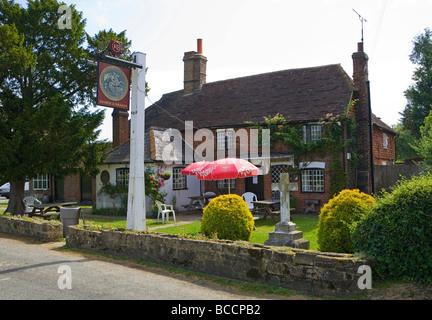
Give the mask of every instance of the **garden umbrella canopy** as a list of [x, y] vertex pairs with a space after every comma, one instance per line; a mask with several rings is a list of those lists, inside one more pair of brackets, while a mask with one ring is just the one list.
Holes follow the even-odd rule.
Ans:
[[248, 161], [243, 159], [231, 158], [226, 158], [209, 163], [197, 173], [197, 178], [200, 180], [220, 180], [229, 179], [246, 178], [256, 176], [259, 174], [259, 169], [254, 165]]
[[182, 175], [187, 175], [196, 176], [198, 172], [202, 170], [205, 166], [209, 164], [211, 162], [203, 161], [199, 161], [201, 162], [196, 162], [191, 164], [181, 171]]

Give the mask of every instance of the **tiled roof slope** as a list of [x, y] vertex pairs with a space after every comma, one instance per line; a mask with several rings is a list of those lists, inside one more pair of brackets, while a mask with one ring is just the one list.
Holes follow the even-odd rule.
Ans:
[[339, 115], [344, 112], [351, 99], [354, 88], [350, 78], [339, 64], [316, 67], [286, 70], [204, 84], [201, 90], [189, 95], [183, 95], [183, 90], [166, 94], [156, 103], [146, 110], [146, 127], [155, 126], [185, 130], [184, 121], [193, 121], [196, 128], [230, 127], [242, 125], [247, 121], [262, 122], [265, 116], [273, 116], [280, 112], [289, 122], [298, 122], [315, 121], [325, 118], [327, 114]]

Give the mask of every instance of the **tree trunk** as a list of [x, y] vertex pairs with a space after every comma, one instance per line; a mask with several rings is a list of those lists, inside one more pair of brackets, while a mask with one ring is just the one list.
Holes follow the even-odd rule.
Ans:
[[24, 214], [25, 210], [25, 206], [23, 202], [25, 190], [25, 179], [21, 180], [23, 181], [17, 182], [11, 182], [10, 185], [10, 198], [6, 212], [7, 213], [9, 213], [13, 215], [20, 215]]

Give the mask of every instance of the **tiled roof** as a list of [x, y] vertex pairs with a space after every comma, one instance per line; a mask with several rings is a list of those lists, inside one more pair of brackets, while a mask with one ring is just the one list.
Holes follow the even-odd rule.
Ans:
[[391, 133], [396, 134], [396, 132], [388, 125], [381, 120], [382, 119], [378, 117], [374, 114], [372, 114], [372, 123], [378, 127], [382, 129]]
[[[169, 145], [176, 148], [176, 150], [186, 150], [188, 147], [183, 139], [177, 139], [176, 141], [172, 142], [164, 137], [165, 132], [171, 133], [171, 129], [157, 128], [152, 127], [145, 133], [145, 144], [144, 159], [145, 163], [161, 162], [167, 160], [174, 162], [183, 161], [184, 154], [177, 154], [173, 152], [167, 152], [165, 148]], [[130, 141], [110, 151], [105, 155], [104, 164], [130, 164]]]
[[204, 84], [201, 90], [189, 95], [183, 95], [183, 90], [166, 94], [156, 103], [146, 109], [146, 127], [155, 126], [184, 130], [185, 126], [184, 121], [193, 121], [196, 128], [231, 127], [242, 125], [247, 121], [262, 122], [265, 117], [274, 116], [280, 112], [288, 122], [299, 122], [316, 121], [325, 118], [327, 114], [339, 115], [344, 112], [351, 99], [354, 88], [351, 79], [339, 64], [309, 68], [286, 70]]

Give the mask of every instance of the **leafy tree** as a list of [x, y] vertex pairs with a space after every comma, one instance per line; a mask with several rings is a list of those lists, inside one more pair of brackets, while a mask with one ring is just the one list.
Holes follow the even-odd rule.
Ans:
[[87, 65], [90, 50], [84, 46], [88, 37], [84, 29], [86, 23], [74, 5], [70, 6], [72, 16], [70, 29], [59, 29], [58, 24], [60, 3], [55, 0], [29, 0], [27, 8], [23, 8], [12, 0], [0, 0], [0, 159], [0, 178], [11, 182], [11, 197], [7, 211], [13, 214], [20, 214], [23, 210], [23, 203], [25, 178], [48, 173], [53, 175], [62, 176], [78, 172], [85, 174], [94, 174], [105, 146], [97, 141], [99, 133], [97, 129], [102, 123], [104, 116], [103, 110], [92, 110], [95, 101], [96, 69]]
[[416, 83], [404, 92], [408, 102], [408, 103], [405, 109], [402, 113], [402, 121], [404, 128], [410, 131], [418, 138], [420, 137], [420, 128], [423, 124], [431, 109], [432, 103], [432, 32], [430, 29], [426, 28], [423, 34], [416, 36], [413, 42], [414, 47], [409, 59], [417, 66], [412, 79]]
[[396, 149], [397, 161], [402, 161], [408, 159], [414, 158], [419, 156], [417, 152], [413, 147], [418, 139], [414, 136], [412, 132], [404, 128], [403, 124], [401, 122], [392, 128], [397, 132], [396, 143]]
[[425, 120], [424, 125], [420, 128], [421, 137], [418, 142], [412, 145], [413, 149], [418, 153], [420, 157], [424, 158], [423, 164], [427, 167], [424, 169], [432, 169], [432, 110], [428, 116]]

